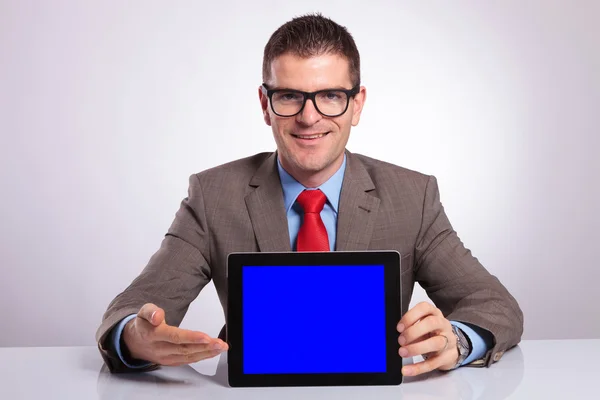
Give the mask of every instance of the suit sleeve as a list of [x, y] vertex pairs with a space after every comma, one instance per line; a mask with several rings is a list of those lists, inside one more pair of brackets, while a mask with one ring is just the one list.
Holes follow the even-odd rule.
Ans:
[[199, 179], [196, 175], [192, 175], [189, 180], [188, 196], [182, 201], [179, 209], [159, 248], [153, 255], [144, 269], [123, 292], [117, 295], [108, 306], [96, 334], [96, 340], [101, 354], [111, 372], [142, 371], [156, 369], [156, 365], [132, 369], [123, 363], [111, 341], [111, 332], [118, 323], [130, 314], [136, 314], [145, 303], [153, 303], [165, 310], [166, 323], [173, 326], [179, 326], [190, 304], [211, 279], [209, 245], [209, 236], [204, 207], [204, 201]]
[[493, 344], [482, 359], [473, 364], [489, 366], [500, 359], [506, 350], [516, 345], [520, 342], [523, 331], [523, 314], [516, 300], [494, 275], [490, 274], [463, 244], [449, 222], [442, 205], [436, 179], [432, 175], [427, 182], [424, 198], [422, 222], [415, 249], [415, 278], [447, 319], [473, 325], [490, 332], [493, 337]]

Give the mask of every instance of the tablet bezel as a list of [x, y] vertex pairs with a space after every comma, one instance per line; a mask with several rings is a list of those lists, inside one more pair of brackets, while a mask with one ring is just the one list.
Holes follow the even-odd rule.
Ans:
[[[402, 359], [399, 353], [397, 325], [401, 317], [400, 254], [396, 251], [350, 251], [346, 252], [325, 252], [231, 253], [228, 257], [228, 266], [227, 339], [229, 345], [228, 356], [228, 384], [233, 387], [313, 386], [399, 385], [402, 381]], [[289, 374], [243, 374], [242, 302], [242, 266], [289, 266], [299, 265], [384, 265], [385, 300], [386, 348], [387, 369], [382, 373], [323, 373]], [[356, 350], [361, 350], [359, 343]]]

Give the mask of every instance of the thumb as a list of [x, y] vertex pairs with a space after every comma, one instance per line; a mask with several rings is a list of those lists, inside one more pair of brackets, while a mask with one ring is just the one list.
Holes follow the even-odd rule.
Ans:
[[163, 309], [151, 303], [147, 303], [141, 308], [137, 315], [140, 318], [144, 319], [150, 323], [154, 326], [158, 326], [165, 321], [165, 313]]

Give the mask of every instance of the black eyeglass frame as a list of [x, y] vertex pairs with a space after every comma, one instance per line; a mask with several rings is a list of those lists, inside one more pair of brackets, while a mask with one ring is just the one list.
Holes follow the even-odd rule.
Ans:
[[[355, 96], [360, 92], [360, 85], [357, 85], [351, 89], [325, 89], [313, 92], [308, 92], [292, 89], [269, 89], [266, 83], [263, 83], [262, 86], [266, 91], [272, 111], [277, 115], [283, 117], [292, 117], [297, 115], [302, 112], [308, 100], [312, 100], [314, 107], [323, 116], [332, 118], [343, 115], [348, 110], [350, 99]], [[297, 113], [290, 115], [285, 115], [277, 113], [274, 109], [272, 101], [272, 95], [278, 92], [288, 92], [302, 94], [304, 99], [302, 106]], [[318, 94], [325, 92], [331, 92], [334, 91], [346, 93], [347, 101], [344, 109], [340, 114], [331, 115], [321, 112], [318, 107], [315, 99]]]

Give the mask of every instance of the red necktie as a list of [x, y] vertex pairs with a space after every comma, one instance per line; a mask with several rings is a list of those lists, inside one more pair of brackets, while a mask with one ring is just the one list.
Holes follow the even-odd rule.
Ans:
[[302, 225], [300, 228], [297, 239], [297, 251], [330, 251], [330, 249], [327, 232], [324, 224], [320, 216], [322, 210], [326, 201], [326, 196], [319, 190], [304, 190], [298, 197], [296, 201], [300, 204], [304, 211], [304, 216]]

